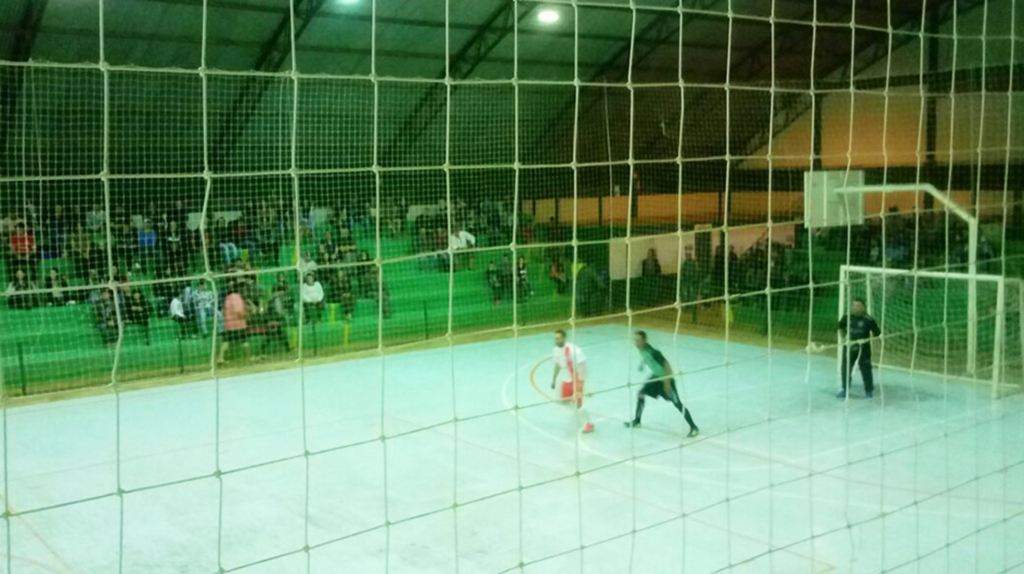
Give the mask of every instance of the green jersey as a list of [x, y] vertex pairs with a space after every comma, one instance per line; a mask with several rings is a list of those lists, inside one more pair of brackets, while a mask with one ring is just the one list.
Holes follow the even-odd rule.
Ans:
[[651, 378], [656, 379], [660, 379], [669, 376], [664, 367], [665, 359], [661, 352], [648, 344], [643, 348], [639, 350], [642, 359], [647, 367], [651, 372]]

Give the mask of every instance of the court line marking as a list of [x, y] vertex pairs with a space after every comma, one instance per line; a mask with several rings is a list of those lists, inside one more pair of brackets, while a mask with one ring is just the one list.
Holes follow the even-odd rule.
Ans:
[[[580, 448], [599, 457], [617, 463], [623, 462], [680, 480], [690, 480], [718, 486], [721, 482], [697, 477], [684, 477], [678, 473], [669, 473], [659, 466], [645, 464], [634, 459], [620, 460], [590, 448], [582, 443], [582, 427], [577, 433], [577, 442], [574, 443], [540, 428], [519, 415], [518, 405], [514, 406], [508, 401], [507, 394], [508, 385], [520, 370], [517, 369], [506, 378], [502, 386], [502, 400], [510, 413], [535, 431], [567, 445]], [[781, 551], [801, 560], [806, 560], [814, 572], [818, 572], [817, 565], [822, 565], [825, 573], [835, 569], [835, 565], [801, 554], [790, 548], [778, 548], [774, 544], [737, 531], [730, 531], [719, 525], [700, 519], [693, 515], [677, 516], [681, 520], [692, 520], [707, 527], [763, 545], [776, 551]], [[545, 358], [534, 364], [530, 371], [531, 386], [550, 402], [554, 402], [544, 393], [537, 388], [535, 382], [535, 374], [540, 365], [550, 359]], [[640, 499], [644, 503], [668, 512], [676, 512], [674, 510], [652, 502]], [[634, 498], [625, 494], [605, 488], [598, 487], [626, 498]], [[784, 496], [794, 496], [784, 493], [778, 493]]]

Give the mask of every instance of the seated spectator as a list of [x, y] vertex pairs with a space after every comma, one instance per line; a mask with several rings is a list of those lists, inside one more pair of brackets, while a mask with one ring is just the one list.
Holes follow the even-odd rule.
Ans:
[[90, 211], [87, 212], [86, 217], [86, 226], [89, 231], [97, 232], [103, 230], [106, 225], [105, 212], [101, 203], [95, 203]]
[[309, 252], [303, 252], [299, 264], [299, 269], [301, 274], [314, 273], [318, 268], [318, 263]]
[[357, 245], [355, 240], [352, 236], [351, 231], [347, 228], [343, 227], [338, 230], [339, 237], [336, 249], [341, 263], [352, 263], [356, 261], [357, 257]]
[[240, 258], [240, 251], [238, 247], [235, 243], [229, 231], [226, 219], [220, 218], [217, 224], [214, 235], [214, 239], [220, 250], [224, 266], [229, 267]]
[[89, 302], [94, 304], [100, 300], [100, 287], [105, 281], [101, 278], [97, 269], [91, 269], [86, 282], [89, 287], [87, 298]]
[[224, 340], [221, 346], [217, 362], [220, 366], [226, 363], [226, 354], [232, 344], [240, 345], [251, 360], [251, 352], [247, 337], [247, 317], [248, 309], [245, 301], [236, 284], [231, 284], [229, 294], [225, 297], [223, 310], [224, 324]]
[[34, 284], [28, 277], [24, 269], [17, 269], [14, 273], [14, 278], [8, 285], [4, 294], [8, 299], [8, 307], [12, 309], [30, 309], [35, 307], [35, 295], [30, 293], [22, 293], [36, 289]]
[[551, 281], [555, 283], [556, 287], [556, 292], [561, 295], [566, 293], [569, 282], [562, 261], [559, 259], [554, 259], [551, 264], [548, 271], [548, 276]]
[[136, 268], [141, 268], [144, 272], [148, 273], [153, 271], [156, 259], [157, 247], [157, 233], [153, 226], [152, 221], [147, 219], [144, 224], [142, 229], [138, 231], [138, 248], [139, 258], [136, 264]]
[[112, 291], [109, 288], [105, 288], [100, 291], [100, 297], [94, 306], [94, 313], [97, 325], [104, 343], [110, 345], [116, 342], [119, 336], [117, 322], [117, 313], [112, 295]]
[[35, 277], [38, 261], [38, 248], [35, 237], [28, 229], [24, 222], [18, 222], [9, 240], [10, 258], [8, 269], [9, 278], [13, 276], [15, 269], [23, 269], [29, 277]]
[[151, 308], [149, 302], [144, 298], [143, 294], [140, 290], [136, 289], [132, 293], [127, 303], [127, 324], [137, 325], [143, 328], [145, 344], [150, 345], [149, 323], [151, 312]]
[[495, 264], [493, 262], [488, 265], [486, 273], [486, 281], [492, 292], [492, 300], [494, 305], [499, 305], [502, 301], [505, 289], [503, 285], [503, 279]]
[[[476, 244], [476, 238], [470, 233], [460, 226], [458, 226], [449, 239], [449, 248], [454, 252], [473, 248]], [[468, 266], [471, 271], [474, 266], [474, 258], [472, 253], [466, 254], [461, 254], [453, 253], [456, 262], [455, 269], [458, 270], [464, 266]]]
[[[177, 290], [175, 282], [171, 280], [175, 277], [171, 268], [167, 268], [156, 276], [161, 281], [153, 285], [153, 296], [157, 300], [157, 304], [166, 309], [173, 298], [177, 297], [181, 298], [181, 294], [176, 292]], [[184, 302], [182, 299], [183, 315], [184, 313]]]
[[341, 305], [345, 320], [351, 321], [357, 303], [353, 294], [351, 280], [347, 272], [343, 269], [339, 269], [335, 275], [335, 279], [331, 284], [332, 295], [331, 300]]
[[333, 246], [325, 243], [318, 244], [318, 254], [316, 260], [325, 265], [329, 265], [334, 263], [334, 253]]
[[286, 281], [284, 273], [280, 273], [276, 282], [271, 291], [271, 307], [277, 320], [284, 324], [289, 323], [294, 307], [294, 302], [291, 295], [290, 288]]
[[321, 284], [316, 278], [314, 274], [310, 273], [305, 275], [304, 282], [301, 288], [301, 298], [307, 320], [313, 322], [317, 322], [324, 307], [324, 290]]
[[647, 257], [642, 261], [641, 276], [645, 278], [657, 277], [662, 274], [660, 263], [657, 257], [656, 251], [653, 248], [648, 250]]
[[194, 296], [193, 307], [194, 305], [194, 316], [198, 327], [203, 337], [207, 337], [209, 333], [208, 320], [214, 316], [215, 312], [215, 298], [213, 293], [209, 288], [206, 281], [201, 280], [198, 285], [198, 288]]
[[188, 335], [187, 329], [189, 322], [185, 310], [184, 302], [180, 293], [175, 293], [172, 298], [169, 305], [169, 315], [173, 321], [179, 325], [178, 334], [180, 340], [184, 338]]
[[46, 279], [47, 301], [47, 306], [60, 306], [77, 303], [74, 299], [74, 293], [68, 291], [69, 285], [57, 268], [51, 268]]

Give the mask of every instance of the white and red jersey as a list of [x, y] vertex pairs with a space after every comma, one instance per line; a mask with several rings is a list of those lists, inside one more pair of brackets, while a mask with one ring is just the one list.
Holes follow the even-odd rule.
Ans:
[[552, 353], [552, 358], [555, 364], [560, 368], [559, 373], [559, 377], [562, 382], [584, 381], [586, 378], [586, 356], [582, 349], [576, 345], [566, 342], [563, 347], [554, 346]]

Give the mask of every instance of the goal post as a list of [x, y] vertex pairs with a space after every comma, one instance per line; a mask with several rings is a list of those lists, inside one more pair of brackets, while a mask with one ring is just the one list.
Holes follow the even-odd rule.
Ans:
[[[854, 298], [863, 298], [869, 314], [873, 315], [882, 327], [878, 356], [879, 366], [980, 381], [991, 384], [993, 397], [999, 397], [1020, 392], [1024, 371], [1024, 313], [1024, 282], [995, 275], [843, 265], [840, 271], [838, 315], [848, 314]], [[840, 365], [844, 348], [840, 334], [836, 354]], [[967, 295], [972, 292], [976, 297], [971, 302]], [[970, 348], [967, 341], [972, 341], [975, 346]], [[970, 314], [972, 305], [976, 314]]]
[[[872, 193], [926, 193], [964, 222], [968, 228], [968, 276], [973, 277], [968, 280], [967, 297], [968, 301], [967, 348], [967, 370], [972, 373], [977, 369], [977, 332], [976, 328], [978, 316], [977, 281], [973, 279], [977, 272], [978, 240], [979, 227], [977, 218], [955, 202], [945, 193], [928, 183], [913, 184], [865, 185], [843, 185], [831, 191], [839, 197]], [[842, 206], [849, 202], [840, 202]]]

